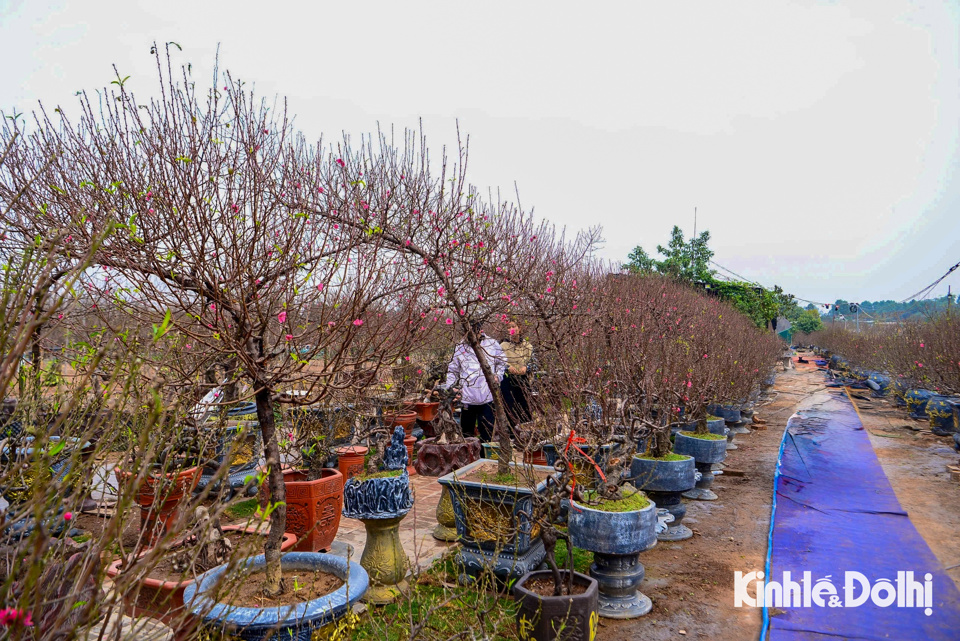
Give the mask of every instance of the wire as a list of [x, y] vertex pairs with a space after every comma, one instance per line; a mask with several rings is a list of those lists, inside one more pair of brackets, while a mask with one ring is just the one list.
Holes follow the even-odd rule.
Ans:
[[[739, 279], [741, 281], [761, 287], [764, 287], [756, 282], [744, 277], [712, 260], [708, 260], [711, 264], [725, 271]], [[796, 300], [809, 303], [818, 306], [822, 306], [833, 307], [833, 303], [825, 303], [806, 299], [791, 295]]]
[[933, 289], [949, 275], [960, 267], [960, 261], [958, 263], [949, 268], [946, 273], [931, 284], [918, 292], [904, 299], [899, 302], [904, 303], [922, 296], [919, 300], [924, 300], [931, 294]]

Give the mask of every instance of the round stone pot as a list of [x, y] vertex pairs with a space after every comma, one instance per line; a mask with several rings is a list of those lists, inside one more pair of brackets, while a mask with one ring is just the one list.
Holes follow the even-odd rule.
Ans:
[[715, 500], [719, 497], [710, 489], [713, 482], [712, 464], [719, 463], [724, 460], [727, 446], [726, 440], [711, 440], [695, 437], [689, 432], [680, 432], [676, 437], [674, 448], [675, 453], [692, 456], [696, 462], [696, 469], [701, 473], [701, 478], [693, 489], [683, 493], [682, 497], [698, 500]]
[[[216, 602], [212, 597], [220, 580], [231, 566], [220, 566], [200, 575], [195, 583], [184, 590], [184, 601], [194, 615], [202, 618], [205, 626], [227, 632], [246, 641], [259, 641], [265, 639], [283, 639], [287, 641], [310, 641], [315, 631], [341, 618], [367, 591], [369, 580], [367, 573], [360, 565], [337, 556], [318, 553], [294, 552], [281, 556], [281, 565], [284, 570], [311, 572], [321, 570], [335, 575], [345, 582], [341, 588], [320, 598], [295, 605], [270, 608], [244, 607]], [[264, 555], [260, 555], [243, 560], [240, 570], [262, 571], [266, 566]]]
[[954, 407], [960, 400], [954, 397], [938, 395], [930, 398], [926, 406], [926, 412], [929, 418], [929, 422], [933, 433], [939, 436], [944, 436], [956, 432], [957, 428], [954, 423]]
[[732, 405], [723, 406], [723, 405], [714, 404], [708, 406], [707, 410], [712, 415], [721, 418], [727, 423], [737, 423], [742, 420], [740, 408]]
[[600, 616], [607, 618], [626, 619], [635, 618], [648, 613], [652, 608], [651, 599], [637, 590], [644, 577], [644, 568], [639, 559], [639, 553], [656, 545], [657, 508], [653, 501], [641, 510], [619, 513], [596, 510], [571, 500], [568, 518], [568, 529], [572, 546], [594, 552], [594, 561], [590, 569], [590, 576], [598, 582], [598, 611]]
[[877, 387], [874, 391], [876, 395], [882, 396], [886, 396], [889, 392], [891, 385], [891, 379], [885, 375], [875, 372], [868, 377], [868, 381], [875, 383]]
[[635, 457], [632, 462], [631, 475], [635, 486], [646, 493], [659, 507], [667, 510], [674, 518], [667, 530], [659, 534], [657, 538], [661, 541], [676, 541], [690, 539], [694, 533], [686, 526], [681, 523], [687, 510], [681, 499], [682, 493], [694, 488], [696, 483], [696, 475], [695, 460], [688, 455], [685, 459], [677, 461], [667, 461]]
[[891, 383], [890, 388], [894, 398], [895, 405], [899, 407], [906, 407], [906, 401], [905, 396], [910, 388], [908, 384], [903, 379], [894, 379]]
[[[595, 638], [599, 624], [597, 615], [598, 603], [598, 582], [591, 577], [575, 572], [573, 576], [573, 583], [587, 587], [582, 594], [555, 596], [543, 596], [526, 588], [528, 581], [546, 578], [552, 580], [552, 573], [548, 570], [531, 572], [523, 575], [515, 585], [513, 591], [518, 608], [516, 616], [519, 638], [524, 640], [531, 639], [538, 641], [553, 641], [560, 638], [565, 639], [591, 640]], [[567, 581], [568, 572], [561, 571], [562, 580]], [[563, 630], [562, 636], [558, 635], [558, 630]]]

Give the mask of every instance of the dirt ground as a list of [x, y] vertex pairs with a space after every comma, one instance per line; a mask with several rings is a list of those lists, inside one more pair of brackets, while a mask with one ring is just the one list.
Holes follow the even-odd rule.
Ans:
[[[735, 437], [739, 449], [729, 452], [725, 464], [729, 471], [743, 472], [743, 477], [727, 474], [716, 477], [713, 488], [721, 498], [714, 502], [687, 501], [688, 512], [684, 522], [696, 532], [694, 538], [678, 543], [661, 542], [640, 557], [647, 571], [641, 590], [653, 600], [653, 611], [643, 618], [630, 621], [601, 620], [597, 638], [602, 641], [688, 639], [743, 641], [760, 638], [761, 610], [734, 607], [733, 595], [734, 571], [762, 570], [766, 556], [775, 463], [786, 422], [799, 406], [814, 401], [814, 395], [838, 393], [824, 388], [824, 375], [813, 367], [799, 364], [795, 368], [778, 374], [775, 399], [757, 411], [768, 428]], [[958, 463], [951, 439], [934, 437], [926, 424], [907, 418], [906, 412], [892, 407], [888, 401], [870, 398], [869, 389], [854, 398], [881, 463], [901, 503], [922, 536], [945, 567], [960, 563], [960, 483], [951, 480], [945, 465]], [[948, 572], [960, 585], [960, 566]]]

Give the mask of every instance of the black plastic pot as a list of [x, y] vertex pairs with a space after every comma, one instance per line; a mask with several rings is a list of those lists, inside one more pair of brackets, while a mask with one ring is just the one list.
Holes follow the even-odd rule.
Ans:
[[[552, 573], [547, 570], [526, 573], [514, 586], [514, 597], [518, 605], [517, 617], [518, 638], [524, 640], [549, 641], [558, 641], [591, 640], [595, 638], [599, 622], [597, 611], [598, 607], [598, 588], [597, 581], [588, 576], [574, 572], [573, 577], [574, 584], [585, 586], [586, 590], [581, 594], [557, 596], [542, 596], [525, 588], [526, 583], [534, 579], [545, 578], [552, 580]], [[566, 580], [567, 572], [561, 570], [561, 576]]]
[[928, 418], [926, 410], [927, 404], [930, 399], [935, 396], [935, 392], [924, 389], [909, 389], [904, 396], [907, 406], [911, 413], [911, 418]]
[[926, 405], [926, 412], [929, 417], [930, 426], [933, 433], [939, 436], [944, 436], [956, 432], [957, 428], [954, 417], [954, 407], [960, 400], [954, 397], [938, 395], [930, 398]]

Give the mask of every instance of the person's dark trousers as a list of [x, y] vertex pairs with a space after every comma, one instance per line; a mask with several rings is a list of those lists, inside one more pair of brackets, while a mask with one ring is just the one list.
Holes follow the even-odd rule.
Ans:
[[483, 442], [490, 442], [492, 439], [495, 418], [492, 403], [480, 405], [463, 405], [461, 415], [461, 426], [463, 434], [466, 436], [476, 435]]
[[511, 428], [519, 424], [530, 421], [530, 413], [527, 395], [527, 375], [512, 375], [508, 374], [501, 382], [501, 391], [505, 405], [505, 409]]

